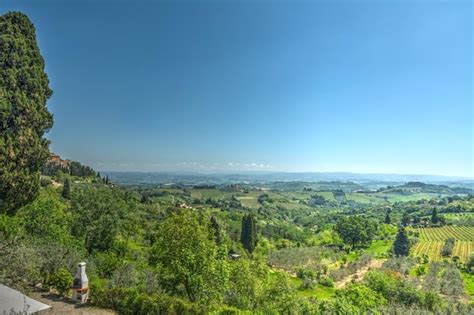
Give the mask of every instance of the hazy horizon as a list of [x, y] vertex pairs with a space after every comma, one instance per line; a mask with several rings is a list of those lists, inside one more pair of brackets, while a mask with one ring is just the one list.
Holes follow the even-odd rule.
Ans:
[[159, 1], [136, 3], [129, 2], [27, 1], [8, 1], [0, 3], [2, 13], [16, 9], [27, 14], [35, 25], [39, 44], [54, 93], [47, 106], [54, 115], [54, 126], [48, 134], [53, 152], [102, 170], [129, 171], [160, 171], [237, 172], [241, 171], [389, 173], [396, 174], [431, 174], [474, 178], [474, 163], [472, 89], [472, 2], [466, 1], [425, 3], [400, 1], [368, 2], [327, 1], [267, 2]]
[[372, 177], [370, 176], [379, 177], [421, 177], [445, 179], [445, 180], [474, 181], [474, 177], [442, 175], [435, 174], [395, 173], [362, 173], [338, 171], [332, 172], [316, 172], [307, 171], [309, 172], [287, 171], [210, 171], [182, 171], [178, 170], [172, 171], [125, 171], [103, 170], [98, 171], [104, 174], [118, 173], [123, 174], [157, 174], [184, 175], [182, 176], [191, 175], [200, 175], [204, 176], [211, 175], [221, 176], [244, 175], [276, 175], [280, 174], [295, 175], [336, 175], [357, 176], [361, 177], [365, 176]]

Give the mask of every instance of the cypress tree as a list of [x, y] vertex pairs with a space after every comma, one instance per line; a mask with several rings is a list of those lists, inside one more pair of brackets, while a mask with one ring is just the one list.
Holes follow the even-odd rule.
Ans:
[[391, 224], [391, 218], [389, 213], [387, 211], [384, 222], [386, 224]]
[[62, 197], [66, 199], [70, 199], [70, 184], [69, 179], [66, 179], [63, 186]]
[[248, 214], [242, 218], [242, 219], [241, 242], [246, 250], [251, 254], [254, 250], [256, 246], [257, 241], [256, 232], [256, 220], [254, 215], [252, 214]]
[[400, 226], [399, 225], [397, 236], [393, 246], [394, 253], [397, 255], [402, 256], [408, 256], [409, 254], [410, 247], [409, 240], [404, 227]]
[[223, 232], [220, 224], [217, 219], [213, 216], [212, 216], [210, 220], [210, 226], [212, 230], [212, 233], [214, 237], [215, 241], [217, 245], [221, 245], [223, 241]]
[[48, 146], [50, 142], [42, 136], [52, 127], [53, 119], [51, 113], [47, 110], [46, 103], [52, 94], [49, 84], [48, 77], [44, 70], [45, 65], [36, 40], [35, 28], [26, 15], [18, 12], [11, 12], [0, 16], [0, 213], [14, 214], [18, 208], [32, 201], [37, 196], [40, 185], [40, 169], [45, 163], [49, 155]]
[[436, 208], [433, 208], [432, 212], [431, 221], [434, 224], [438, 224], [439, 222], [438, 213]]

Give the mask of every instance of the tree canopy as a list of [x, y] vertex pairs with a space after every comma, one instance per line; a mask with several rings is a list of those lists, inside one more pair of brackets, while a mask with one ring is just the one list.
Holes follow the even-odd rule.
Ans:
[[19, 208], [33, 200], [38, 195], [40, 176], [39, 172], [49, 154], [48, 146], [49, 142], [42, 135], [52, 127], [53, 119], [51, 113], [47, 110], [46, 103], [52, 94], [49, 84], [48, 77], [44, 70], [45, 65], [36, 40], [35, 28], [26, 15], [18, 12], [10, 12], [0, 17], [0, 162], [0, 212], [12, 214]]
[[358, 246], [365, 246], [369, 245], [375, 235], [376, 231], [376, 227], [374, 223], [367, 219], [360, 216], [352, 216], [348, 217], [341, 217], [337, 222], [334, 229], [339, 235], [344, 242], [354, 248]]
[[161, 224], [158, 230], [157, 240], [151, 250], [150, 263], [158, 268], [164, 280], [163, 285], [174, 294], [185, 297], [194, 302], [204, 302], [213, 299], [218, 299], [223, 293], [218, 289], [223, 287], [222, 281], [226, 278], [225, 266], [226, 253], [220, 255], [216, 243], [213, 238], [212, 231], [208, 225], [201, 224], [197, 214], [189, 210], [184, 210], [177, 213], [171, 213], [167, 219]]

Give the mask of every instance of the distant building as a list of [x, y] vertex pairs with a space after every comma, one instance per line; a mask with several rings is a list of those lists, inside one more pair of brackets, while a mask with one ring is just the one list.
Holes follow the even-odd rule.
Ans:
[[48, 162], [51, 163], [56, 163], [61, 161], [61, 160], [60, 156], [53, 153], [50, 153], [50, 156]]
[[184, 203], [180, 203], [177, 205], [179, 208], [188, 209], [192, 209], [194, 208], [190, 206], [183, 202]]
[[229, 253], [229, 257], [233, 260], [236, 260], [241, 258], [241, 255], [234, 253], [230, 254]]
[[50, 153], [50, 156], [47, 162], [47, 164], [50, 164], [61, 167], [62, 168], [69, 168], [69, 165], [71, 161], [68, 159], [64, 160], [63, 161], [59, 155], [52, 153]]

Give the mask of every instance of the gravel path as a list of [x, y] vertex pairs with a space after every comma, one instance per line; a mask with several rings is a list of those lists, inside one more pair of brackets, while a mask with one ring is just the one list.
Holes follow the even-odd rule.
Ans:
[[48, 305], [53, 306], [49, 310], [42, 312], [41, 311], [41, 315], [63, 314], [84, 315], [109, 315], [118, 314], [115, 312], [110, 310], [98, 308], [86, 305], [87, 306], [80, 306], [74, 303], [68, 298], [60, 298], [57, 294], [44, 292], [33, 292], [30, 296], [34, 299]]

